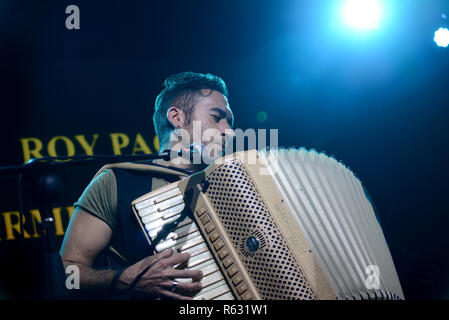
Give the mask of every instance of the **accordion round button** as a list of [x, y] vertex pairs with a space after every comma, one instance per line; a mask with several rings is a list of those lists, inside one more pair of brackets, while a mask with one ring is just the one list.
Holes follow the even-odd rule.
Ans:
[[246, 245], [247, 249], [251, 252], [256, 252], [258, 250], [259, 246], [259, 240], [258, 238], [254, 236], [249, 236], [246, 242]]

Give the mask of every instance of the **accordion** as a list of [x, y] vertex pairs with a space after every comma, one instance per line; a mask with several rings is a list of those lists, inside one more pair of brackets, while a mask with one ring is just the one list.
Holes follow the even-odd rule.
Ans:
[[405, 299], [389, 249], [371, 203], [361, 183], [345, 165], [322, 153], [302, 148], [243, 151], [222, 157], [202, 171], [144, 195], [132, 202], [133, 211], [150, 245], [158, 252], [171, 248], [179, 252], [189, 252], [191, 256], [186, 268], [203, 270], [202, 289], [193, 295], [193, 299], [220, 300], [240, 299], [245, 300], [267, 299], [271, 300], [356, 299]]

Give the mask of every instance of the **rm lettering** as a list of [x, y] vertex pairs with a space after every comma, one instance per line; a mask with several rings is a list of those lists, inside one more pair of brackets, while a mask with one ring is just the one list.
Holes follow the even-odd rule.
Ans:
[[[9, 212], [2, 212], [1, 215], [3, 219], [4, 231], [5, 237], [1, 240], [15, 240], [20, 238], [20, 216], [18, 211], [11, 211]], [[42, 219], [39, 210], [35, 209], [31, 209], [28, 214], [24, 214], [22, 222], [24, 227], [24, 239], [30, 239], [40, 237], [38, 226]], [[55, 221], [55, 236], [63, 236], [65, 233], [62, 216], [62, 211], [65, 211], [69, 221], [74, 210], [74, 206], [68, 206], [66, 207], [56, 207], [52, 209], [52, 211]], [[30, 223], [26, 222], [30, 219]]]

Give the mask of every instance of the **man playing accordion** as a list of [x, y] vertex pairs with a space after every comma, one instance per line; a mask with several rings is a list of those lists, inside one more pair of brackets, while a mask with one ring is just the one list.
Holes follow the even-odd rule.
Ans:
[[[64, 265], [77, 265], [80, 271], [80, 286], [83, 297], [133, 297], [183, 299], [191, 299], [189, 293], [201, 289], [202, 272], [198, 270], [187, 270], [181, 267], [191, 258], [188, 253], [179, 253], [168, 250], [155, 254], [150, 251], [130, 212], [130, 202], [143, 194], [177, 180], [203, 168], [201, 163], [195, 164], [178, 157], [178, 151], [195, 143], [205, 146], [218, 156], [222, 154], [228, 141], [232, 138], [233, 115], [227, 100], [228, 92], [224, 82], [219, 76], [189, 72], [171, 75], [165, 81], [163, 89], [156, 99], [153, 119], [155, 130], [160, 142], [160, 151], [173, 151], [174, 156], [171, 161], [159, 160], [149, 163], [144, 161], [134, 165], [130, 164], [104, 167], [94, 178], [78, 200], [60, 251]], [[207, 129], [209, 133], [206, 139], [204, 133]], [[183, 279], [192, 281], [177, 281], [173, 279]], [[210, 139], [210, 130], [214, 138]]]

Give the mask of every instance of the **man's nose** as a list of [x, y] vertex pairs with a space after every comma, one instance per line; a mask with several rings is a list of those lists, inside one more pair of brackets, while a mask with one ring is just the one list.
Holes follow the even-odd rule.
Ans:
[[228, 126], [228, 127], [224, 129], [223, 134], [225, 136], [226, 140], [230, 140], [235, 137], [235, 133], [233, 129]]

